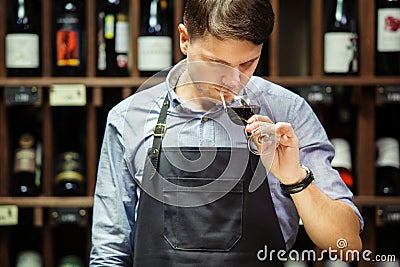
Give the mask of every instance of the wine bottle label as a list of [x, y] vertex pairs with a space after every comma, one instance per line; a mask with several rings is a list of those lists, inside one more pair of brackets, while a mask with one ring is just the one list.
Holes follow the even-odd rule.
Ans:
[[14, 33], [10, 34], [7, 34], [5, 42], [6, 50], [6, 68], [38, 68], [40, 64], [39, 55], [39, 36], [36, 34], [21, 34]]
[[27, 266], [34, 267], [39, 267], [43, 266], [42, 261], [41, 255], [37, 252], [36, 251], [32, 251], [26, 250], [28, 251], [23, 251], [18, 254], [17, 258], [17, 262], [16, 267], [29, 267]]
[[105, 39], [113, 39], [114, 37], [114, 30], [115, 16], [112, 14], [107, 14], [104, 19], [104, 35]]
[[66, 30], [62, 29], [57, 31], [56, 39], [57, 45], [57, 66], [69, 66], [76, 67], [80, 65], [80, 61], [79, 46], [80, 43], [78, 30]]
[[49, 101], [51, 106], [86, 106], [86, 89], [85, 85], [81, 84], [54, 84], [51, 88], [49, 97]]
[[376, 145], [377, 149], [378, 157], [376, 161], [376, 166], [379, 167], [391, 166], [392, 167], [399, 168], [399, 145], [398, 141], [394, 138], [388, 137], [384, 137], [386, 138], [381, 138], [376, 141]]
[[115, 48], [115, 52], [120, 53], [128, 53], [129, 49], [129, 25], [127, 21], [117, 21], [116, 26], [116, 31]]
[[332, 138], [331, 141], [335, 149], [335, 155], [331, 163], [332, 167], [342, 167], [347, 169], [350, 170], [352, 169], [351, 156], [351, 152], [349, 143], [344, 139], [340, 138]]
[[104, 24], [103, 22], [105, 17], [105, 13], [101, 11], [98, 15], [98, 28], [99, 26], [98, 32], [98, 36], [97, 40], [98, 48], [97, 68], [97, 69], [102, 71], [107, 69], [107, 60], [106, 47], [104, 33]]
[[[351, 69], [352, 62], [356, 55], [355, 53], [358, 49], [357, 42], [357, 35], [353, 33], [347, 32], [329, 32], [324, 34], [324, 71], [327, 73], [345, 73], [357, 71], [358, 70]], [[358, 66], [352, 66], [353, 68]]]
[[138, 39], [138, 69], [141, 71], [158, 71], [166, 69], [172, 65], [172, 38], [168, 36], [139, 36]]
[[0, 226], [13, 225], [18, 225], [18, 206], [16, 205], [0, 205]]
[[36, 104], [40, 104], [41, 97], [40, 96], [40, 91], [38, 87], [34, 86], [20, 86], [16, 87], [7, 87], [5, 88], [6, 98], [6, 104], [9, 105], [19, 105]]
[[400, 8], [378, 8], [377, 25], [377, 50], [380, 52], [400, 52]]
[[22, 149], [17, 149], [15, 155], [14, 169], [14, 173], [18, 173], [23, 171], [33, 173], [35, 173], [36, 169], [35, 160], [36, 162], [35, 155], [35, 150], [32, 148], [20, 148]]

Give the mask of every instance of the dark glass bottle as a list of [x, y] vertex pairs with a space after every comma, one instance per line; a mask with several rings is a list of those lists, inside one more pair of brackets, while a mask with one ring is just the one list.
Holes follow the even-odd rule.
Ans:
[[54, 76], [86, 76], [86, 47], [85, 37], [86, 39], [85, 30], [85, 6], [83, 0], [57, 0], [55, 6], [55, 16], [54, 47], [54, 57], [53, 72]]
[[325, 74], [334, 75], [355, 75], [359, 74], [358, 42], [357, 25], [356, 20], [351, 11], [351, 2], [348, 0], [337, 0], [336, 7], [333, 11], [326, 30], [324, 34], [324, 70]]
[[173, 19], [172, 4], [166, 0], [141, 0], [141, 26], [140, 35], [138, 38], [138, 69], [140, 72], [141, 76], [150, 76], [162, 70], [164, 70], [172, 65], [173, 57], [173, 52], [172, 29]]
[[400, 76], [400, 0], [377, 0], [377, 8], [376, 19], [377, 23], [376, 38], [377, 41], [376, 46], [376, 75], [387, 75]]
[[387, 196], [394, 196], [400, 194], [400, 183], [399, 154], [399, 145], [398, 141], [394, 138], [390, 137], [380, 137], [376, 142], [377, 153], [376, 166], [376, 186], [375, 191], [376, 195]]
[[19, 147], [15, 152], [13, 175], [13, 179], [16, 186], [15, 190], [15, 194], [19, 196], [35, 196], [39, 195], [40, 182], [41, 150], [41, 146], [39, 142], [35, 142], [35, 138], [30, 134], [22, 134], [18, 141]]
[[84, 175], [83, 162], [80, 153], [73, 151], [67, 151], [58, 155], [56, 162], [54, 182], [54, 195], [61, 196], [80, 196], [84, 195], [84, 182], [85, 178]]
[[128, 5], [127, 1], [121, 0], [103, 0], [99, 11], [97, 21], [98, 21], [97, 34], [97, 76], [128, 76], [129, 74], [128, 62], [129, 44], [129, 37], [130, 35], [128, 17]]
[[53, 134], [54, 138], [53, 143], [54, 144], [53, 151], [55, 157], [53, 186], [53, 194], [59, 196], [80, 196], [85, 195], [85, 186], [86, 182], [85, 171], [85, 158], [86, 128], [86, 114], [83, 107], [78, 107], [69, 106], [67, 107], [53, 107]]
[[14, 0], [12, 1], [7, 1], [7, 32], [5, 40], [5, 62], [8, 76], [41, 76], [41, 2], [38, 0]]
[[33, 222], [35, 217], [33, 208], [18, 208], [18, 227], [14, 228], [12, 232], [13, 240], [10, 245], [15, 251], [15, 266], [19, 267], [20, 266], [39, 267], [43, 266], [42, 262], [43, 242], [43, 232], [41, 228], [34, 226]]
[[62, 258], [61, 259], [58, 265], [58, 267], [83, 267], [84, 265], [82, 259], [75, 255], [67, 255]]

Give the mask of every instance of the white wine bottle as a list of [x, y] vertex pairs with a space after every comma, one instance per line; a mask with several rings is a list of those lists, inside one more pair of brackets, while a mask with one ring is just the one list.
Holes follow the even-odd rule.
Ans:
[[172, 24], [173, 14], [171, 4], [166, 0], [141, 0], [141, 28], [137, 43], [138, 47], [138, 69], [140, 72], [141, 76], [150, 76], [171, 66], [173, 58]]
[[8, 7], [7, 12], [7, 32], [5, 40], [5, 63], [8, 76], [41, 76], [41, 2], [37, 0], [14, 0], [6, 2]]

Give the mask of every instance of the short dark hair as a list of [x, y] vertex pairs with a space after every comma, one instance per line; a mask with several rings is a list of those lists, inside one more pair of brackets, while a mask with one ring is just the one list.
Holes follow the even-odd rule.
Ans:
[[267, 41], [273, 29], [274, 21], [274, 14], [269, 0], [187, 0], [184, 11], [183, 22], [187, 29], [190, 38], [203, 37], [207, 32], [219, 39], [226, 39], [247, 40], [252, 42], [257, 45]]

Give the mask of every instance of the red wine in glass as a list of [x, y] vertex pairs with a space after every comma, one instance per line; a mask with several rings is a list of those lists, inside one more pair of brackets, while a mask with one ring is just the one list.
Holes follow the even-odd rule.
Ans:
[[247, 120], [252, 116], [255, 114], [258, 114], [260, 110], [260, 106], [256, 105], [243, 105], [241, 106], [228, 106], [227, 109], [228, 114], [231, 120], [235, 123], [241, 125], [247, 125]]

